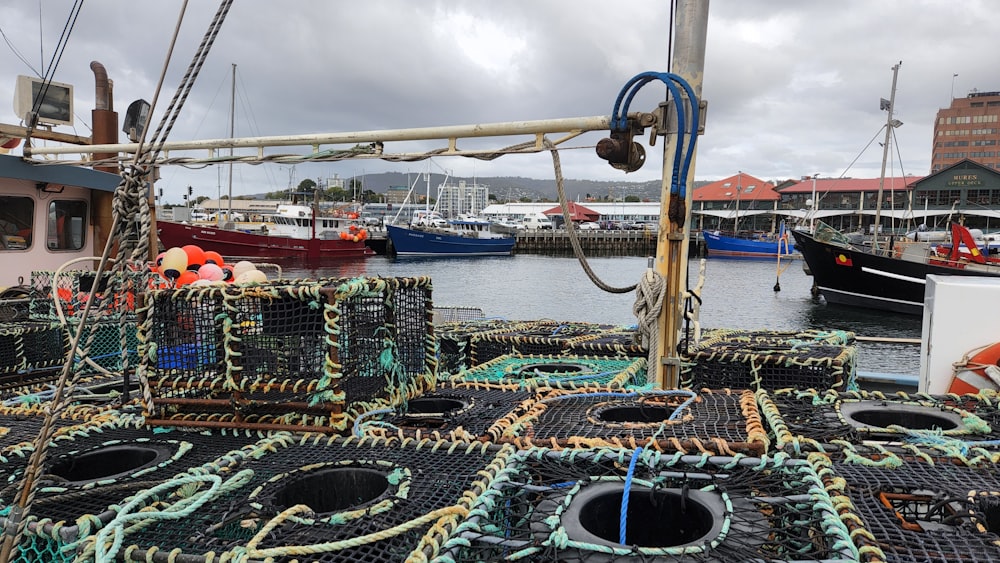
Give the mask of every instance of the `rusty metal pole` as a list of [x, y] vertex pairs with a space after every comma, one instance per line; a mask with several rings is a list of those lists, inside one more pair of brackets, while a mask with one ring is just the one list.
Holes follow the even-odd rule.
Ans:
[[[657, 367], [657, 381], [662, 388], [670, 389], [679, 387], [680, 361], [678, 346], [683, 318], [683, 292], [686, 286], [690, 231], [693, 181], [695, 168], [693, 154], [688, 177], [681, 180], [686, 186], [680, 221], [670, 217], [671, 198], [670, 189], [674, 156], [680, 132], [673, 131], [668, 133], [663, 149], [663, 182], [661, 190], [661, 208], [658, 244], [654, 268], [666, 281], [666, 294], [658, 322], [658, 348], [661, 359]], [[700, 101], [702, 89], [709, 4], [709, 0], [677, 0], [675, 38], [671, 71], [689, 83]], [[675, 117], [669, 121], [676, 128], [677, 121]]]
[[[95, 107], [92, 111], [92, 131], [91, 144], [118, 144], [118, 117], [113, 108], [113, 85], [104, 66], [96, 61], [91, 61], [90, 67], [95, 76]], [[113, 193], [95, 190], [92, 197], [91, 218], [96, 230], [95, 250], [99, 255], [103, 250], [111, 233], [113, 221]], [[94, 160], [118, 157], [116, 153], [99, 153], [92, 156]], [[116, 174], [118, 170], [117, 166], [94, 166], [95, 169]]]

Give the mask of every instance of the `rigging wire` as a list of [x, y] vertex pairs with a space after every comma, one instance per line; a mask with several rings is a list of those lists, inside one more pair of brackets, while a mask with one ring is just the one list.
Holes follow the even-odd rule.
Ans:
[[0, 37], [2, 37], [9, 49], [15, 56], [17, 58], [29, 68], [35, 76], [41, 77], [41, 73], [36, 69], [33, 66], [18, 50], [13, 44], [7, 36], [2, 27], [0, 27]]
[[33, 101], [32, 108], [27, 127], [25, 143], [30, 144], [31, 135], [37, 124], [37, 114], [43, 101], [46, 96], [53, 77], [61, 59], [82, 7], [83, 0], [76, 0], [71, 10], [52, 56], [49, 66], [45, 71], [40, 92]]

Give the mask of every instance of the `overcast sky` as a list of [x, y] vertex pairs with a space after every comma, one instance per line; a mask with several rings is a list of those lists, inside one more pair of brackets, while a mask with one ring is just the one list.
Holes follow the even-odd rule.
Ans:
[[[668, 70], [669, 3], [661, 1], [527, 0], [484, 2], [375, 0], [366, 2], [239, 0], [233, 6], [169, 141], [228, 137], [231, 65], [237, 64], [236, 137], [307, 134], [609, 115], [619, 90], [635, 73]], [[699, 140], [695, 179], [716, 180], [742, 171], [769, 181], [809, 175], [877, 177], [882, 157], [879, 133], [887, 118], [878, 101], [891, 96], [892, 66], [901, 60], [894, 116], [905, 124], [896, 131], [900, 160], [893, 154], [892, 173], [928, 174], [935, 111], [972, 91], [1000, 91], [1000, 21], [993, 2], [967, 0], [840, 0], [832, 2], [713, 0], [709, 14], [703, 94], [709, 105], [706, 132]], [[52, 78], [75, 86], [76, 127], [56, 130], [89, 137], [95, 85], [89, 61], [103, 62], [115, 85], [115, 107], [121, 118], [132, 99], [152, 100], [182, 3], [177, 0], [150, 2], [94, 0], [85, 3]], [[518, 176], [553, 179], [551, 158], [543, 155], [505, 156], [490, 163], [452, 156], [421, 164], [358, 160], [327, 164], [234, 166], [233, 195], [279, 190], [307, 178], [345, 177], [372, 172], [450, 171], [457, 176]], [[39, 75], [48, 71], [71, 3], [20, 1], [0, 4], [0, 24], [6, 43], [0, 45], [0, 123], [20, 124], [11, 104], [16, 74]], [[640, 171], [625, 175], [595, 156], [593, 146], [602, 135], [594, 133], [571, 141], [561, 155], [564, 175], [568, 178], [635, 181], [660, 177], [662, 145], [646, 149], [650, 159]], [[165, 108], [218, 6], [199, 0], [189, 5], [158, 108]], [[159, 182], [169, 200], [178, 201], [188, 185], [210, 198], [227, 190], [225, 170], [168, 167]], [[663, 96], [663, 86], [649, 84], [631, 108], [650, 111]], [[526, 138], [490, 139], [485, 146], [500, 148]], [[421, 145], [419, 151], [443, 146], [438, 142]]]

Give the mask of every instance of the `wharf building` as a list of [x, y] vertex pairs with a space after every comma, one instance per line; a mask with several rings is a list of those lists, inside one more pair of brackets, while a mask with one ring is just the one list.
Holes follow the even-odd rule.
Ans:
[[[879, 232], [906, 232], [920, 228], [947, 229], [951, 220], [987, 232], [1000, 231], [1000, 171], [970, 159], [964, 159], [930, 175], [880, 178], [822, 178], [817, 175], [772, 184], [742, 172], [695, 189], [692, 195], [692, 230], [738, 232], [777, 233], [783, 220], [788, 228], [807, 227], [819, 220], [845, 232], [874, 232], [877, 220]], [[625, 203], [617, 202], [587, 202], [586, 207], [598, 214], [597, 222], [614, 221], [659, 222], [660, 202]], [[545, 213], [553, 210], [554, 202], [496, 204], [488, 206], [482, 214], [492, 219], [506, 218], [516, 220], [529, 213]]]
[[964, 159], [970, 159], [992, 169], [1000, 169], [1000, 91], [992, 92], [973, 92], [964, 98], [954, 98], [949, 108], [943, 108], [938, 111], [934, 126], [931, 165], [931, 173], [938, 172]]

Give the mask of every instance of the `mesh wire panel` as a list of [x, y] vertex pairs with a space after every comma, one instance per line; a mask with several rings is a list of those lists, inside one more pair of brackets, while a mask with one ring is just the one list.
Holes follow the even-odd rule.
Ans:
[[[827, 451], [840, 448], [845, 444], [860, 444], [867, 441], [882, 442], [904, 442], [932, 447], [945, 451], [950, 448], [958, 451], [979, 445], [996, 448], [997, 444], [990, 444], [1000, 438], [1000, 428], [990, 424], [997, 421], [995, 401], [985, 396], [967, 395], [932, 396], [924, 394], [912, 395], [900, 392], [895, 395], [863, 391], [846, 392], [785, 389], [771, 392], [758, 391], [758, 401], [762, 412], [773, 434], [775, 447], [787, 451]], [[985, 414], [988, 419], [981, 418], [977, 413]]]
[[973, 466], [933, 457], [916, 449], [894, 453], [884, 449], [855, 451], [853, 447], [841, 453], [827, 455], [815, 453], [809, 457], [841, 513], [841, 519], [850, 526], [862, 562], [992, 562], [1000, 560], [1000, 482], [993, 462]]
[[508, 332], [493, 332], [474, 335], [470, 340], [470, 366], [476, 366], [503, 355], [515, 354], [528, 355], [547, 355], [564, 353], [567, 347], [573, 343], [615, 329], [614, 325], [544, 320], [528, 321]]
[[535, 449], [519, 452], [476, 503], [473, 512], [443, 543], [435, 563], [512, 560], [577, 562], [706, 561], [710, 562], [855, 560], [857, 553], [817, 477], [808, 464], [780, 458], [761, 458], [666, 455], [646, 450], [554, 451]]
[[635, 331], [614, 330], [592, 336], [588, 338], [574, 341], [567, 345], [565, 353], [573, 355], [583, 355], [629, 357], [646, 357], [648, 350], [637, 342]]
[[[104, 320], [85, 323], [77, 353], [75, 371], [84, 374], [88, 373], [121, 372], [125, 366], [122, 341], [124, 333], [124, 349], [127, 355], [128, 366], [133, 369], [138, 361], [137, 351], [138, 343], [136, 332], [136, 323], [134, 319], [122, 319], [118, 320]], [[74, 336], [77, 332], [79, 324], [73, 318], [68, 326]]]
[[439, 347], [439, 359], [438, 370], [440, 375], [453, 374], [472, 366], [470, 340], [476, 335], [492, 333], [504, 333], [526, 324], [519, 321], [510, 321], [498, 319], [485, 319], [481, 320], [442, 323], [434, 328]]
[[426, 385], [434, 376], [433, 334], [430, 322], [430, 280], [425, 278], [360, 279], [252, 286], [204, 287], [150, 292], [139, 327], [140, 357], [139, 373], [147, 378], [152, 396], [150, 424], [220, 425], [262, 429], [299, 429], [329, 432], [343, 431], [349, 426], [344, 410], [355, 404], [391, 401]]
[[424, 536], [454, 528], [495, 473], [512, 450], [441, 442], [390, 441], [286, 436], [260, 448], [240, 465], [254, 476], [246, 486], [227, 492], [185, 519], [174, 522], [150, 522], [126, 531], [123, 554], [140, 561], [161, 549], [192, 563], [212, 551], [220, 560], [239, 555], [252, 560], [338, 562], [401, 562], [420, 550], [434, 551]]
[[14, 323], [0, 323], [0, 384], [6, 380], [17, 380], [26, 372], [41, 370], [62, 365], [69, 343], [66, 333], [62, 329], [59, 323], [47, 321], [23, 321]]
[[505, 431], [503, 439], [520, 447], [543, 446], [555, 449], [570, 448], [619, 447], [633, 448], [641, 446], [667, 451], [720, 453], [730, 455], [737, 453], [761, 454], [767, 449], [768, 441], [752, 392], [715, 391], [703, 390], [697, 394], [689, 391], [660, 391], [626, 392], [610, 391], [555, 391], [538, 401], [528, 412]]
[[[78, 428], [58, 434], [49, 447], [46, 459], [41, 469], [18, 561], [49, 561], [54, 552], [95, 532], [113, 520], [124, 501], [136, 495], [146, 495], [139, 506], [165, 505], [177, 501], [176, 494], [182, 483], [160, 494], [149, 493], [149, 489], [171, 481], [177, 476], [193, 469], [217, 473], [233, 463], [231, 459], [215, 460], [230, 450], [237, 450], [254, 441], [251, 437], [231, 434], [172, 431], [164, 433], [129, 422], [112, 421], [98, 426]], [[5, 509], [0, 524], [7, 525], [6, 513], [16, 501], [26, 463], [20, 456], [8, 456], [8, 463], [0, 464], [0, 473], [6, 486], [0, 489], [0, 503]], [[180, 492], [182, 498], [193, 491]]]
[[478, 321], [484, 319], [485, 315], [481, 308], [463, 307], [435, 307], [433, 312], [435, 324], [439, 324], [468, 321]]
[[537, 392], [515, 386], [475, 382], [471, 383], [445, 383], [437, 388], [410, 398], [406, 402], [371, 417], [367, 417], [355, 427], [355, 435], [362, 433], [373, 436], [458, 441], [498, 441], [506, 428], [532, 405], [537, 396]]
[[839, 389], [846, 390], [855, 378], [857, 351], [853, 343], [853, 333], [810, 331], [797, 333], [764, 331], [717, 331], [683, 355], [686, 363], [681, 372], [681, 386], [690, 388], [779, 389], [790, 388]]
[[515, 385], [534, 388], [544, 387], [566, 389], [589, 388], [618, 388], [637, 384], [645, 378], [646, 358], [625, 358], [558, 355], [514, 355], [501, 356], [452, 376], [451, 380], [457, 382], [479, 381]]
[[[0, 405], [0, 456], [7, 457], [9, 462], [13, 462], [15, 457], [23, 458], [26, 452], [30, 450], [44, 423], [44, 405], [36, 403], [10, 407]], [[52, 421], [56, 436], [110, 423], [118, 417], [116, 412], [92, 406], [72, 406], [61, 411]]]

